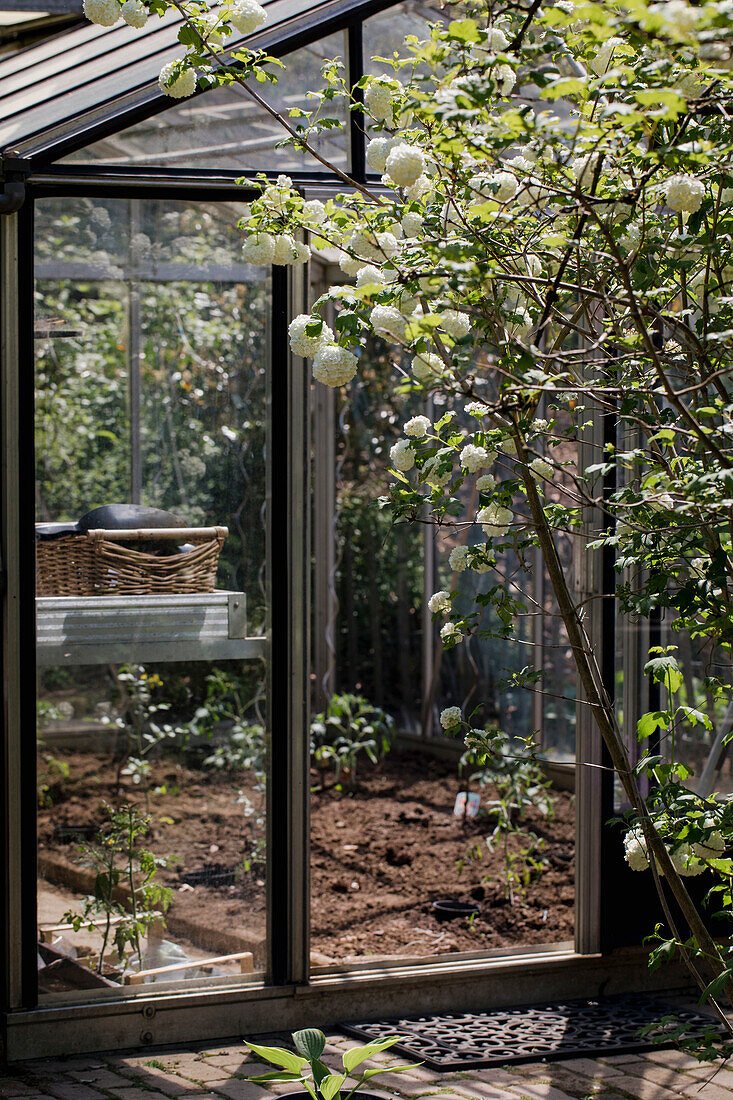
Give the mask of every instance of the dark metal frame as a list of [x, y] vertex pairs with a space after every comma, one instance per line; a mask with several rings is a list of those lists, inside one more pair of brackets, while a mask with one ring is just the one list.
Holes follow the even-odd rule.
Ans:
[[[309, 593], [308, 516], [304, 501], [309, 485], [308, 448], [308, 390], [303, 369], [292, 361], [287, 344], [287, 322], [295, 292], [303, 302], [303, 280], [294, 289], [284, 268], [276, 268], [273, 275], [268, 432], [269, 477], [268, 522], [270, 625], [269, 685], [271, 744], [267, 823], [269, 860], [267, 922], [268, 959], [266, 981], [276, 986], [307, 981], [308, 922], [297, 915], [307, 913], [308, 879], [307, 843], [308, 827], [308, 739]], [[1, 942], [10, 965], [5, 969], [4, 1008], [29, 1011], [38, 1004], [36, 949], [36, 830], [34, 558], [28, 551], [34, 540], [34, 495], [31, 491], [34, 467], [33, 238], [34, 199], [91, 194], [86, 185], [43, 182], [29, 184], [26, 201], [20, 212], [0, 222], [3, 233], [18, 236], [15, 249], [2, 248], [4, 257], [14, 254], [17, 270], [4, 270], [1, 322], [5, 340], [17, 332], [17, 348], [3, 347], [2, 412], [2, 450], [5, 475], [2, 482], [3, 556], [4, 567], [3, 670], [6, 684], [2, 719], [5, 801], [10, 812], [3, 819], [0, 890], [4, 902], [0, 915]], [[218, 192], [188, 184], [169, 194], [171, 198], [208, 202], [224, 199], [243, 201], [253, 196], [241, 187]], [[125, 187], [100, 183], [94, 194], [134, 200], [160, 198], [165, 189], [141, 184]]]
[[[323, 19], [324, 12], [318, 9], [298, 19], [297, 24], [289, 33], [286, 28], [276, 28], [253, 39], [250, 44], [254, 48], [263, 49], [279, 57], [340, 31], [347, 31], [347, 59], [349, 81], [356, 84], [363, 74], [362, 21], [395, 5], [395, 0], [340, 0], [333, 13]], [[29, 150], [27, 160], [34, 170], [50, 169], [60, 159], [112, 134], [163, 112], [171, 106], [170, 98], [161, 94], [136, 106], [124, 108], [130, 91], [109, 105], [104, 118], [83, 127], [72, 134], [56, 138]], [[352, 143], [352, 165], [358, 181], [365, 177], [364, 131], [352, 111], [349, 130]], [[102, 167], [63, 166], [63, 172], [72, 175], [78, 170], [84, 171], [122, 173], [131, 172], [126, 166], [106, 166]], [[305, 182], [323, 182], [325, 172], [296, 173]], [[223, 178], [237, 179], [243, 172], [221, 172]], [[18, 143], [20, 147], [33, 144], [33, 138]], [[164, 172], [175, 175], [175, 170], [165, 168]], [[207, 171], [201, 170], [201, 178], [207, 178]], [[197, 175], [187, 170], [180, 170], [187, 175]], [[144, 169], [155, 174], [156, 169]], [[196, 96], [205, 95], [201, 90]]]

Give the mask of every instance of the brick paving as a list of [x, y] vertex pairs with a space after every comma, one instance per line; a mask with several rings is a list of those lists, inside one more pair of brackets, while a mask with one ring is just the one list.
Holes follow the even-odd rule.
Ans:
[[[555, 1062], [441, 1073], [423, 1068], [376, 1078], [370, 1091], [388, 1100], [566, 1100], [733, 1100], [733, 1063], [714, 1073], [714, 1067], [702, 1065], [681, 1052], [656, 1050], [649, 1053], [590, 1058], [582, 1057]], [[264, 1087], [248, 1079], [267, 1069], [250, 1054], [243, 1042], [141, 1052], [59, 1058], [21, 1063], [0, 1070], [0, 1097], [4, 1100], [172, 1100], [179, 1097], [194, 1100], [275, 1100], [276, 1094], [285, 1091], [283, 1086]], [[352, 1044], [337, 1033], [328, 1036], [327, 1061], [336, 1067], [342, 1050]], [[387, 1053], [374, 1060], [386, 1068], [401, 1061]], [[284, 1040], [267, 1037], [268, 1043]]]

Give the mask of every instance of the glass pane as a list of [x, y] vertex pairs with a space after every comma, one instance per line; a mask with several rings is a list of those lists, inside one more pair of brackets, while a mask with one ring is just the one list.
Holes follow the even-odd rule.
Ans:
[[43, 199], [36, 206], [36, 512], [38, 684], [39, 978], [42, 996], [113, 992], [122, 984], [236, 981], [264, 966], [265, 914], [266, 599], [265, 595], [266, 483], [265, 431], [270, 293], [269, 271], [241, 264], [235, 204], [197, 204], [152, 200]]
[[[319, 164], [290, 146], [276, 148], [286, 136], [285, 131], [238, 86], [223, 87], [177, 103], [164, 111], [62, 158], [62, 162], [200, 168], [213, 167], [271, 171], [320, 170]], [[256, 86], [270, 105], [286, 117], [290, 108], [313, 109], [313, 101], [306, 98], [306, 91], [322, 87], [321, 68], [324, 61], [345, 56], [344, 35], [339, 32], [284, 56], [285, 70], [277, 69], [278, 83]], [[343, 170], [348, 164], [348, 129], [327, 130], [312, 141], [319, 153]], [[328, 104], [327, 117], [347, 119], [342, 100]]]
[[[499, 685], [507, 671], [528, 665], [533, 658], [520, 639], [532, 637], [533, 619], [522, 620], [513, 639], [475, 640], [444, 653], [432, 622], [425, 637], [425, 600], [434, 589], [450, 587], [452, 574], [447, 560], [455, 538], [433, 537], [421, 524], [393, 526], [375, 502], [388, 486], [389, 448], [402, 435], [404, 421], [425, 410], [418, 396], [397, 393], [394, 383], [399, 352], [375, 340], [363, 355], [357, 376], [335, 411], [335, 528], [337, 539], [333, 605], [326, 634], [335, 642], [334, 700], [314, 728], [312, 815], [312, 962], [317, 966], [379, 958], [409, 958], [510, 948], [527, 944], [567, 942], [573, 938], [574, 870], [574, 816], [572, 791], [548, 784], [546, 772], [528, 777], [541, 789], [523, 812], [522, 827], [534, 835], [528, 887], [508, 887], [509, 872], [521, 868], [517, 857], [528, 836], [513, 835], [507, 847], [511, 861], [486, 847], [492, 801], [505, 795], [494, 782], [466, 781], [477, 769], [459, 765], [463, 744], [443, 736], [438, 719], [441, 707], [469, 700], [467, 708], [480, 707], [475, 724], [501, 724], [508, 733], [526, 737], [536, 724], [531, 693]], [[479, 905], [476, 920], [439, 921], [431, 905], [442, 898]], [[464, 600], [489, 586], [491, 577], [468, 571], [455, 576]], [[467, 788], [481, 798], [482, 814], [475, 818], [464, 815], [456, 798]], [[558, 718], [548, 712], [546, 727], [552, 751], [559, 742]], [[549, 691], [568, 672], [561, 663], [548, 674]], [[374, 733], [370, 749], [363, 745], [365, 722]], [[317, 710], [325, 704], [319, 676]], [[519, 568], [507, 555], [506, 572]], [[531, 572], [519, 579], [532, 588]]]
[[422, 41], [428, 37], [427, 24], [431, 22], [447, 22], [446, 12], [439, 3], [425, 2], [421, 0], [405, 0], [387, 10], [363, 21], [363, 40], [365, 72], [376, 75], [381, 74], [395, 75], [395, 69], [373, 58], [390, 58], [397, 52], [399, 56], [404, 56], [403, 43], [406, 36], [415, 35]]

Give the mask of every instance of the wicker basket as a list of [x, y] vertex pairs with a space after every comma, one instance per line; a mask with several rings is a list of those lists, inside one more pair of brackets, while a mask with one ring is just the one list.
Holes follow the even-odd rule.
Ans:
[[[36, 542], [37, 595], [44, 596], [149, 595], [211, 592], [214, 588], [219, 555], [228, 531], [227, 527], [118, 530], [91, 530], [84, 534], [74, 534]], [[158, 542], [163, 540], [194, 543], [194, 549], [168, 555], [156, 555], [120, 544], [143, 541]]]
[[50, 540], [37, 539], [35, 547], [36, 551], [36, 595], [41, 596], [77, 596], [93, 593], [92, 544], [85, 534], [66, 534]]

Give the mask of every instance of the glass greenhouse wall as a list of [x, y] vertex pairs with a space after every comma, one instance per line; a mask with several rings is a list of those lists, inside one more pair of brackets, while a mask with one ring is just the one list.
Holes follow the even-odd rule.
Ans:
[[[503, 625], [486, 609], [486, 636], [445, 654], [425, 603], [432, 591], [455, 584], [464, 602], [494, 583], [486, 574], [454, 574], [448, 558], [463, 536], [392, 525], [371, 502], [388, 480], [389, 450], [418, 399], [394, 388], [395, 348], [374, 340], [353, 383], [338, 395], [310, 386], [306, 366], [287, 349], [287, 323], [344, 274], [324, 255], [306, 275], [244, 264], [236, 224], [250, 193], [237, 178], [288, 171], [306, 198], [335, 196], [343, 182], [278, 146], [279, 134], [233, 90], [207, 92], [180, 104], [159, 96], [156, 73], [176, 48], [176, 26], [168, 17], [137, 45], [126, 30], [85, 27], [0, 65], [4, 196], [23, 196], [0, 216], [0, 301], [2, 394], [5, 705], [2, 928], [4, 1024], [9, 1051], [96, 1049], [246, 1033], [422, 1006], [475, 1007], [510, 1000], [597, 986], [630, 971], [600, 958], [624, 937], [609, 930], [609, 897], [601, 890], [602, 826], [614, 802], [595, 733], [578, 701], [570, 653], [536, 560], [507, 553], [499, 564], [505, 594], [523, 593], [534, 610]], [[299, 106], [325, 58], [345, 57], [350, 80], [441, 11], [430, 3], [270, 3], [271, 29], [255, 43], [284, 57], [289, 69], [273, 93], [280, 107]], [[521, 776], [511, 757], [484, 768], [440, 732], [440, 709], [458, 702], [484, 727], [501, 726], [517, 744], [538, 730], [542, 758]], [[363, 175], [365, 133], [352, 120], [325, 136], [320, 150], [338, 167]], [[524, 797], [522, 834], [504, 851], [486, 842], [492, 812]], [[433, 915], [432, 901], [458, 897], [476, 901], [480, 916], [447, 929]], [[640, 678], [629, 645], [621, 656], [618, 690], [624, 707], [639, 706]], [[605, 578], [589, 575], [577, 545], [560, 547], [579, 591], [602, 592]], [[515, 683], [531, 648], [542, 654], [541, 690], [530, 694]], [[621, 626], [592, 618], [600, 652], [614, 653]], [[478, 796], [488, 816], [471, 818], [467, 796]], [[689, 691], [701, 691], [701, 671], [693, 664]], [[565, 456], [583, 464], [582, 442]]]

